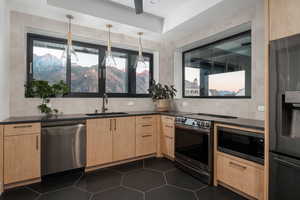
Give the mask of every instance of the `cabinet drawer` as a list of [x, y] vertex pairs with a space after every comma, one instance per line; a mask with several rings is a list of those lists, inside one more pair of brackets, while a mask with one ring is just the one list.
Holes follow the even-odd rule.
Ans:
[[254, 165], [249, 165], [248, 161], [243, 162], [242, 159], [233, 159], [222, 154], [218, 152], [217, 157], [217, 179], [222, 182], [248, 195], [258, 199], [262, 199], [263, 193], [263, 169]]
[[167, 116], [161, 116], [162, 122], [164, 124], [174, 124], [175, 120], [175, 117]]
[[151, 154], [156, 152], [156, 149], [154, 135], [152, 134], [139, 134], [141, 135], [137, 135], [136, 140], [136, 156], [142, 156]]
[[151, 124], [155, 123], [155, 116], [151, 115], [147, 115], [145, 116], [140, 116], [136, 117], [136, 123], [139, 124]]
[[168, 136], [170, 138], [174, 138], [175, 134], [175, 129], [174, 125], [168, 124], [162, 124], [162, 131], [164, 136]]
[[15, 124], [5, 125], [4, 128], [4, 136], [24, 135], [28, 134], [39, 133], [41, 132], [41, 128], [40, 123], [27, 123], [25, 124]]
[[136, 129], [136, 133], [139, 134], [149, 133], [153, 134], [154, 130], [154, 125], [152, 124], [137, 124]]

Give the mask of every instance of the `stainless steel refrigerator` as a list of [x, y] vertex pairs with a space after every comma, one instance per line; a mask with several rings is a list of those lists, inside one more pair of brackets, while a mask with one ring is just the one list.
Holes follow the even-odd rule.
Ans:
[[300, 34], [270, 42], [270, 98], [269, 102], [270, 106], [270, 161], [270, 181], [269, 192], [270, 200], [295, 200], [300, 199]]

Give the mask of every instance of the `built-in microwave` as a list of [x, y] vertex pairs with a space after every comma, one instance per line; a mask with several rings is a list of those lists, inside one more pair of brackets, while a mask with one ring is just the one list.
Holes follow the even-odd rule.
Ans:
[[262, 134], [247, 131], [229, 128], [223, 127], [218, 127], [218, 151], [242, 158], [248, 160], [261, 164], [264, 164], [264, 135]]

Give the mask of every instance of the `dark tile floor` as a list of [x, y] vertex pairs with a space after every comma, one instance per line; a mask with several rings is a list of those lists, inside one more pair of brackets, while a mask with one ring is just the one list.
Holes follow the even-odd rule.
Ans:
[[44, 178], [43, 182], [19, 188], [6, 191], [0, 198], [0, 200], [245, 200], [245, 199], [226, 189], [219, 187], [209, 187], [191, 176], [175, 168], [172, 162], [165, 159], [159, 159], [153, 158], [134, 162], [118, 166], [100, 170], [85, 174], [81, 171], [76, 171], [56, 175]]

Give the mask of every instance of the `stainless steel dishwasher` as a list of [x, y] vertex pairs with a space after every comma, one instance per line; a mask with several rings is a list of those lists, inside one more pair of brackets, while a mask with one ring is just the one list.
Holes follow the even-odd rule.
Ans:
[[42, 123], [42, 164], [41, 162], [42, 167], [41, 171], [43, 176], [68, 170], [80, 168], [85, 167], [86, 163], [86, 121], [58, 121], [56, 122], [50, 122]]

